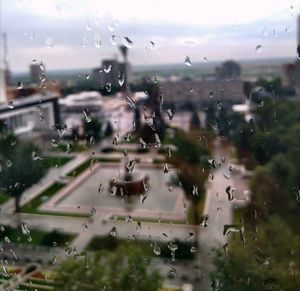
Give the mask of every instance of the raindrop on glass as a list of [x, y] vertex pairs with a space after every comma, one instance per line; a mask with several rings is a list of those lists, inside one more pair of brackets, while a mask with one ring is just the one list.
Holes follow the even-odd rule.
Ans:
[[189, 56], [186, 56], [184, 63], [186, 66], [192, 66], [192, 64]]
[[263, 48], [262, 45], [258, 45], [257, 47], [256, 45], [255, 52], [255, 53], [259, 54], [262, 53]]
[[90, 112], [86, 109], [84, 109], [83, 112], [85, 120], [85, 121], [89, 123], [89, 121], [90, 123], [92, 119], [91, 118]]
[[23, 87], [24, 87], [22, 82], [20, 81], [18, 81], [17, 88], [18, 89], [23, 89]]
[[111, 40], [112, 45], [116, 45], [118, 41], [116, 36], [114, 35], [112, 35], [110, 40]]
[[53, 44], [54, 42], [53, 38], [50, 37], [45, 40], [45, 45], [46, 43], [47, 48], [52, 49], [53, 48]]
[[22, 234], [23, 233], [25, 235], [29, 235], [30, 234], [30, 230], [28, 228], [26, 223], [21, 223]]
[[131, 39], [127, 37], [123, 37], [123, 44], [128, 48], [132, 48], [133, 47], [133, 43]]
[[8, 108], [13, 109], [14, 107], [14, 103], [12, 101], [8, 102], [8, 106], [7, 104]]

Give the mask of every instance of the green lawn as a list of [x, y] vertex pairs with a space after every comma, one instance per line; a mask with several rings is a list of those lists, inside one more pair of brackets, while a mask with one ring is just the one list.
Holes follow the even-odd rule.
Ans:
[[90, 214], [78, 213], [69, 213], [53, 211], [41, 211], [37, 209], [41, 206], [40, 205], [44, 203], [47, 198], [47, 200], [49, 199], [65, 186], [65, 185], [61, 183], [56, 182], [50, 186], [42, 192], [36, 197], [21, 207], [21, 212], [26, 213], [45, 215], [73, 217], [87, 218], [91, 215]]
[[[142, 217], [138, 217], [140, 218], [134, 218], [135, 221], [145, 222], [154, 223], [158, 223], [171, 224], [169, 223], [176, 224], [186, 224], [186, 221], [184, 220], [178, 220], [164, 219], [152, 218]], [[120, 221], [124, 221], [126, 220], [125, 216], [118, 216], [118, 220]]]
[[[87, 251], [93, 251], [104, 250], [102, 249], [113, 251], [121, 246], [129, 246], [137, 248], [141, 248], [146, 256], [149, 255], [156, 256], [153, 251], [153, 247], [151, 247], [151, 242], [142, 240], [131, 240], [119, 239], [114, 237], [110, 236], [96, 236], [92, 238], [87, 247]], [[178, 245], [178, 249], [175, 252], [175, 258], [180, 259], [194, 259], [195, 254], [190, 251], [192, 246], [196, 246], [196, 243], [186, 242], [182, 242], [177, 240], [174, 242]], [[166, 242], [155, 242], [160, 247], [161, 253], [158, 257], [171, 258], [171, 253]]]
[[69, 157], [59, 157], [47, 156], [49, 157], [44, 157], [44, 159], [43, 161], [46, 167], [48, 168], [52, 167], [56, 167], [56, 166], [60, 167], [71, 160], [73, 158]]
[[[58, 246], [64, 246], [66, 242], [68, 242], [74, 239], [75, 235], [63, 233], [57, 231], [47, 232], [39, 230], [30, 230], [30, 234], [28, 235], [23, 234], [21, 227], [17, 228], [12, 228], [8, 226], [4, 226], [4, 231], [0, 231], [0, 239], [2, 242], [6, 236], [13, 243], [23, 243], [35, 245], [53, 246], [54, 241]], [[32, 240], [27, 239], [31, 237]]]
[[91, 161], [91, 159], [89, 159], [85, 161], [76, 168], [67, 173], [66, 176], [72, 177], [76, 177], [86, 170], [86, 169], [90, 167]]
[[50, 186], [42, 192], [36, 197], [27, 203], [21, 208], [21, 212], [30, 213], [36, 213], [36, 212], [40, 205], [50, 198], [61, 189], [64, 187], [64, 184], [56, 182]]
[[[82, 144], [71, 144], [71, 152], [81, 152], [86, 150], [87, 148]], [[56, 147], [53, 147], [52, 150], [58, 152], [67, 152], [67, 144], [60, 144]], [[89, 148], [89, 145], [88, 146]]]
[[1, 195], [0, 193], [0, 205], [3, 204], [8, 201], [11, 197], [10, 195], [2, 193]]

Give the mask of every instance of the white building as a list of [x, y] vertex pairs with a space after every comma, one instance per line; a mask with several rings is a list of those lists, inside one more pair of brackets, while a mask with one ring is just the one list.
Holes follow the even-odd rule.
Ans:
[[58, 96], [53, 95], [49, 94], [36, 94], [28, 97], [20, 98], [14, 101], [9, 103], [3, 102], [0, 105], [0, 121], [5, 123], [7, 127], [11, 130], [17, 135], [28, 133], [32, 131], [39, 131], [48, 129], [52, 129], [54, 126], [60, 122], [60, 115], [58, 103]]

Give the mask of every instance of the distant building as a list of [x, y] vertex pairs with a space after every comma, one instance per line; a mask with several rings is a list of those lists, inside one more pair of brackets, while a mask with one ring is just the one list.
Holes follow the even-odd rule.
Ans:
[[44, 79], [45, 73], [45, 69], [43, 64], [31, 64], [30, 66], [30, 70], [31, 82], [39, 85], [40, 84], [42, 79]]
[[231, 61], [227, 61], [223, 63], [222, 62], [221, 66], [216, 67], [215, 71], [215, 75], [217, 79], [237, 79], [239, 78], [241, 74], [241, 70], [240, 66], [237, 62]]
[[60, 114], [58, 102], [58, 96], [44, 93], [45, 94], [36, 94], [29, 97], [21, 98], [10, 103], [5, 102], [0, 105], [0, 120], [6, 124], [9, 129], [13, 131], [15, 135], [25, 134], [34, 131], [39, 131], [43, 130], [50, 129], [54, 126], [60, 122]]
[[102, 97], [100, 93], [96, 91], [83, 91], [83, 92], [76, 94], [72, 94], [60, 99], [59, 103], [63, 112], [77, 113], [81, 113], [82, 115], [83, 110], [86, 109], [90, 112], [97, 112], [101, 111], [103, 103]]
[[131, 81], [131, 68], [130, 63], [126, 62], [121, 63], [119, 62], [115, 59], [110, 59], [112, 60], [103, 60], [102, 62], [102, 66], [93, 69], [91, 74], [94, 81], [94, 83], [96, 87], [103, 87], [107, 84], [111, 84], [112, 87], [119, 88], [126, 84], [130, 83]]
[[230, 81], [222, 80], [181, 80], [173, 82], [171, 81], [161, 82], [161, 87], [160, 89], [163, 94], [164, 98], [164, 104], [172, 104], [179, 108], [186, 105], [188, 103], [199, 103], [207, 101], [231, 101], [236, 103], [240, 103], [243, 97], [244, 99], [243, 82], [240, 80], [234, 80]]

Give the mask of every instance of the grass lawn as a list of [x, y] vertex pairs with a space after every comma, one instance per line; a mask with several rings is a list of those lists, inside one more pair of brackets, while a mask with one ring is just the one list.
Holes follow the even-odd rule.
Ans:
[[[113, 251], [121, 246], [129, 246], [142, 249], [145, 255], [149, 255], [155, 257], [156, 257], [153, 251], [153, 245], [151, 248], [151, 242], [142, 240], [131, 240], [119, 239], [114, 237], [110, 236], [96, 236], [92, 238], [88, 245], [86, 249], [87, 251], [91, 251], [106, 250]], [[192, 246], [196, 246], [196, 243], [188, 242], [182, 242], [175, 239], [175, 244], [177, 244], [178, 248], [175, 252], [175, 258], [180, 259], [194, 259], [195, 254], [190, 251]], [[162, 253], [157, 257], [171, 258], [171, 253], [166, 242], [156, 242], [156, 245], [158, 245]]]
[[78, 213], [70, 213], [51, 211], [41, 211], [37, 209], [41, 206], [40, 205], [44, 203], [47, 198], [47, 200], [49, 199], [65, 186], [65, 185], [61, 183], [56, 182], [50, 186], [42, 192], [36, 197], [21, 207], [21, 212], [26, 213], [45, 215], [73, 217], [87, 218], [91, 215], [90, 214]]
[[66, 176], [72, 177], [76, 177], [86, 170], [86, 169], [90, 167], [91, 161], [91, 159], [89, 159], [87, 160], [82, 163], [76, 168], [67, 173]]
[[71, 160], [73, 158], [69, 157], [57, 157], [47, 156], [49, 157], [44, 157], [44, 159], [43, 161], [46, 167], [48, 168], [52, 167], [56, 167], [56, 166], [60, 167]]
[[[160, 219], [160, 222], [158, 218], [151, 218], [143, 217], [139, 217], [137, 218], [133, 218], [134, 221], [146, 222], [155, 223], [159, 223], [170, 224], [172, 221], [172, 224], [186, 224], [186, 221], [184, 220], [178, 220], [164, 219]], [[125, 216], [118, 216], [118, 221], [126, 221]]]
[[243, 208], [234, 209], [233, 216], [233, 224], [241, 224], [241, 219], [244, 219], [245, 214], [247, 210], [247, 207]]
[[8, 201], [11, 197], [10, 195], [2, 193], [1, 195], [0, 193], [0, 205], [3, 204]]
[[195, 221], [195, 216], [196, 218], [195, 212], [199, 213], [198, 214], [197, 216], [200, 218], [204, 213], [203, 214], [204, 210], [205, 199], [206, 194], [204, 192], [201, 197], [199, 201], [198, 201], [196, 205], [190, 202], [187, 215], [188, 217], [188, 223], [193, 225], [198, 223], [199, 222]]
[[[21, 227], [17, 228], [12, 228], [8, 226], [4, 226], [4, 231], [0, 231], [0, 238], [2, 242], [6, 236], [13, 243], [23, 243], [35, 245], [53, 246], [54, 241], [58, 246], [64, 246], [66, 242], [68, 242], [74, 239], [75, 235], [63, 233], [56, 231], [47, 232], [39, 230], [30, 230], [30, 234], [28, 235], [23, 234]], [[27, 240], [30, 236], [32, 240]]]
[[[87, 148], [82, 144], [71, 144], [71, 152], [81, 152], [86, 150]], [[60, 144], [56, 147], [52, 147], [52, 150], [58, 152], [67, 152], [67, 144]]]
[[35, 213], [41, 204], [45, 202], [45, 200], [47, 200], [49, 199], [56, 193], [65, 186], [64, 185], [64, 184], [56, 182], [50, 186], [42, 192], [36, 197], [27, 203], [21, 208], [21, 212], [30, 213]]

